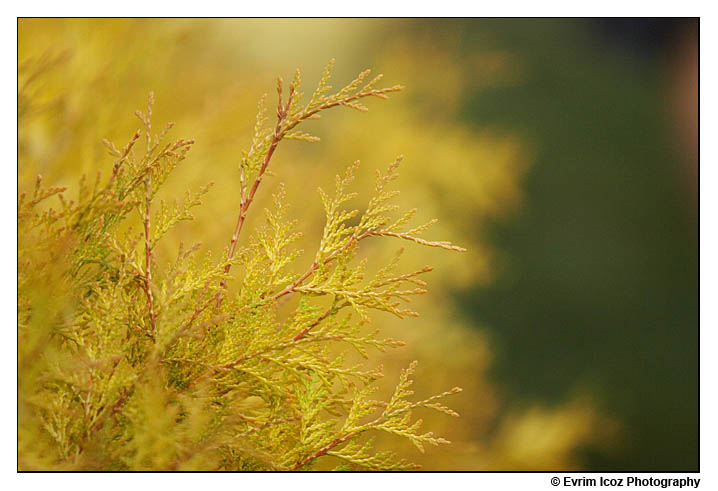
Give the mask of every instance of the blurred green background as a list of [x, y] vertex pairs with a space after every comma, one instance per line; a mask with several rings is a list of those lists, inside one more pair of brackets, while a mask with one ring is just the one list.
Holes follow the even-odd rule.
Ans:
[[[322, 138], [320, 144], [285, 143], [273, 163], [276, 177], [263, 185], [255, 210], [264, 206], [279, 181], [283, 181], [306, 236], [305, 250], [313, 251], [323, 217], [314, 189], [357, 158], [363, 161], [358, 190], [367, 189], [374, 171], [402, 152], [408, 162], [399, 183], [406, 205], [419, 207], [421, 217], [441, 219], [432, 236], [467, 246], [465, 256], [422, 250], [407, 250], [407, 266], [434, 264], [429, 294], [418, 303], [422, 318], [403, 324], [382, 316], [376, 324], [409, 343], [405, 350], [382, 355], [391, 375], [416, 356], [421, 360], [416, 390], [429, 394], [458, 384], [466, 389], [452, 404], [463, 414], [459, 422], [430, 417], [426, 424], [455, 443], [417, 458], [409, 448], [395, 448], [432, 470], [698, 470], [698, 422], [697, 21], [689, 19], [174, 19], [20, 19], [18, 64], [19, 188], [26, 189], [38, 172], [51, 184], [73, 185], [80, 175], [111, 165], [100, 139], [123, 144], [138, 126], [133, 110], [144, 106], [149, 90], [156, 91], [155, 121], [176, 120], [175, 135], [198, 140], [187, 161], [170, 182], [169, 196], [214, 180], [217, 184], [193, 222], [179, 229], [180, 240], [199, 240], [219, 255], [226, 245], [235, 219], [238, 158], [250, 140], [256, 102], [264, 91], [271, 94], [275, 77], [301, 67], [308, 92], [328, 60], [336, 57], [337, 86], [368, 66], [386, 75], [386, 84], [403, 83], [408, 90], [387, 102], [374, 101], [367, 116], [344, 111], [328, 115], [308, 130]], [[374, 245], [369, 254], [389, 256], [396, 244]], [[248, 224], [261, 220], [258, 210]]]
[[[581, 21], [484, 21], [481, 30], [494, 46], [521, 54], [525, 76], [524, 83], [468, 94], [463, 116], [473, 123], [495, 125], [520, 131], [534, 142], [536, 153], [524, 185], [525, 199], [517, 219], [496, 225], [491, 236], [506, 260], [503, 274], [488, 288], [468, 288], [461, 296], [464, 309], [494, 332], [498, 353], [494, 375], [516, 396], [550, 401], [565, 397], [567, 389], [579, 385], [597, 393], [603, 407], [620, 418], [625, 428], [623, 449], [613, 456], [590, 454], [591, 469], [698, 469], [698, 232], [696, 216], [696, 136], [682, 133], [697, 122], [697, 23], [685, 20], [613, 20]], [[467, 46], [477, 44], [475, 32], [466, 32]]]

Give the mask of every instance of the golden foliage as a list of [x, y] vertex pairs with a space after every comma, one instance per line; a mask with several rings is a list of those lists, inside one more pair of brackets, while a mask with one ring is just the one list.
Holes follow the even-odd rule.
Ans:
[[[379, 67], [411, 84], [406, 94], [392, 102], [390, 111], [370, 111], [360, 124], [348, 112], [332, 114], [331, 121], [313, 121], [310, 130], [291, 129], [283, 138], [312, 142], [321, 135], [322, 145], [285, 145], [271, 165], [287, 184], [282, 190], [268, 170], [245, 226], [256, 234], [244, 237], [231, 267], [238, 280], [227, 283], [227, 299], [241, 295], [243, 283], [262, 284], [262, 276], [246, 276], [240, 263], [271, 262], [273, 281], [288, 287], [297, 273], [288, 264], [271, 261], [282, 247], [303, 273], [310, 270], [315, 258], [307, 254], [294, 257], [301, 250], [315, 251], [327, 225], [311, 187], [332, 188], [327, 176], [342, 172], [348, 156], [375, 163], [403, 152], [409, 165], [402, 169], [402, 194], [392, 199], [404, 209], [421, 204], [414, 218], [421, 224], [438, 215], [434, 234], [468, 246], [471, 254], [442, 254], [430, 248], [408, 247], [401, 259], [409, 272], [420, 272], [428, 261], [442, 273], [433, 276], [431, 296], [414, 296], [411, 310], [423, 313], [406, 328], [393, 316], [373, 315], [372, 328], [355, 335], [354, 352], [345, 353], [347, 362], [358, 363], [378, 340], [398, 346], [400, 342], [374, 336], [375, 329], [406, 340], [405, 348], [378, 355], [392, 381], [414, 359], [419, 358], [420, 400], [458, 384], [465, 392], [451, 403], [463, 416], [459, 419], [436, 417], [419, 407], [426, 424], [455, 443], [437, 452], [417, 455], [399, 439], [376, 436], [376, 444], [433, 469], [475, 469], [576, 467], [575, 448], [588, 441], [593, 428], [606, 426], [589, 404], [578, 413], [572, 404], [539, 410], [567, 430], [563, 433], [551, 432], [536, 443], [535, 453], [545, 459], [514, 458], [524, 443], [505, 436], [509, 429], [522, 427], [522, 421], [536, 421], [531, 409], [506, 409], [501, 389], [488, 381], [492, 347], [476, 326], [465, 326], [453, 308], [450, 287], [490, 282], [497, 273], [496, 254], [481, 234], [486, 221], [503, 219], [521, 204], [521, 181], [531, 152], [520, 135], [468, 126], [458, 118], [462, 92], [469, 85], [515, 83], [521, 76], [520, 67], [507, 53], [488, 51], [450, 57], [451, 32], [440, 45], [408, 35], [401, 21], [331, 20], [232, 20], [20, 19], [19, 24], [19, 189], [32, 189], [38, 173], [55, 187], [70, 186], [87, 173], [76, 202], [93, 195], [96, 171], [109, 151], [100, 140], [123, 141], [138, 128], [127, 113], [154, 88], [159, 96], [154, 112], [176, 118], [175, 131], [195, 137], [190, 160], [176, 167], [154, 199], [151, 242], [156, 302], [171, 305], [163, 315], [197, 316], [188, 330], [195, 336], [224, 319], [209, 316], [212, 306], [179, 303], [176, 295], [202, 295], [207, 277], [224, 278], [222, 268], [197, 278], [193, 270], [223, 263], [232, 229], [236, 227], [241, 178], [234, 171], [239, 148], [261, 148], [263, 141], [252, 142], [256, 96], [280, 67], [301, 65], [315, 71], [331, 56]], [[58, 237], [44, 244], [38, 227], [21, 236], [20, 250], [38, 272], [20, 282], [19, 312], [30, 302], [34, 309], [21, 340], [19, 394], [33, 394], [44, 365], [36, 363], [39, 352], [56, 365], [65, 359], [46, 341], [53, 336], [50, 325], [62, 325], [77, 307], [72, 285], [63, 280], [74, 242]], [[19, 452], [24, 468], [43, 468], [56, 445], [43, 428], [29, 423], [29, 399], [19, 397]], [[123, 247], [129, 234], [137, 238], [142, 224], [136, 211], [117, 227], [122, 241], [107, 245], [112, 254], [125, 254], [142, 270], [144, 237], [132, 248]], [[378, 265], [367, 264], [365, 275], [371, 281], [396, 255], [396, 242], [366, 238], [361, 244]], [[293, 321], [300, 348], [309, 342], [302, 333], [317, 320], [328, 321], [333, 305], [327, 298], [316, 297], [317, 310]], [[243, 392], [235, 406], [256, 420], [266, 409], [261, 399]], [[259, 422], [244, 432], [272, 432], [290, 422], [282, 420]], [[212, 467], [199, 451], [179, 466], [187, 469]], [[148, 318], [142, 309], [122, 313], [123, 319], [138, 319], [138, 328], [145, 329]], [[58, 436], [71, 430], [77, 420], [49, 421]], [[272, 460], [260, 449], [243, 446], [241, 439], [232, 443], [259, 460]], [[465, 66], [479, 66], [486, 71], [486, 79], [469, 80]], [[355, 286], [348, 295], [364, 310], [369, 299]], [[370, 189], [370, 173], [357, 172], [355, 189]], [[85, 452], [107, 469], [98, 448], [88, 444]], [[253, 363], [266, 353], [260, 339], [254, 339]], [[376, 381], [381, 398], [390, 399], [393, 386]], [[286, 318], [297, 305], [282, 301], [277, 314]], [[161, 427], [162, 415], [148, 412], [148, 427]], [[361, 461], [363, 452], [347, 443], [347, 454]], [[277, 223], [291, 224], [292, 218], [302, 226], [279, 231]], [[211, 192], [202, 194], [208, 180], [216, 180]], [[228, 363], [242, 356], [227, 349]], [[142, 280], [134, 277], [129, 288], [136, 291]], [[245, 157], [256, 172], [256, 155]], [[118, 363], [117, 380], [128, 375]], [[175, 445], [158, 437], [154, 445]], [[358, 216], [347, 220], [347, 226], [357, 226]], [[191, 260], [205, 249], [208, 257]], [[89, 266], [79, 271], [90, 276]], [[244, 181], [252, 181], [247, 168]]]

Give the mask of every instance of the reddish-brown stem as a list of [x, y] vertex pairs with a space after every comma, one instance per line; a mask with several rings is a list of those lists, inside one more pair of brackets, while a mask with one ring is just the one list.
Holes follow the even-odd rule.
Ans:
[[282, 297], [295, 291], [295, 289], [303, 283], [310, 276], [319, 268], [319, 264], [315, 261], [310, 268], [300, 277], [297, 280], [280, 292], [274, 295], [272, 299], [276, 300]]
[[130, 395], [134, 389], [134, 386], [125, 389], [125, 390], [118, 399], [100, 418], [93, 426], [90, 431], [99, 431], [101, 428], [105, 418], [109, 414], [113, 414], [117, 413], [121, 411], [121, 407]]
[[[297, 287], [301, 286], [311, 275], [319, 269], [319, 264], [315, 261], [306, 272], [290, 285], [280, 292], [274, 295], [273, 299], [276, 300], [295, 291]], [[326, 258], [324, 259], [323, 264], [327, 264], [337, 257], [339, 253], [347, 249], [357, 242], [373, 234], [370, 230], [360, 235], [356, 236], [351, 239], [341, 248], [335, 251]]]
[[[288, 100], [286, 106], [282, 107], [281, 94], [281, 86], [279, 93], [279, 103], [277, 113], [277, 122], [270, 146], [265, 157], [262, 165], [248, 195], [246, 197], [242, 194], [239, 214], [233, 235], [231, 240], [227, 258], [229, 262], [233, 258], [241, 231], [246, 218], [247, 211], [252, 202], [277, 146], [286, 132], [282, 132], [282, 126], [288, 114], [294, 93], [294, 87], [290, 85]], [[219, 292], [217, 300], [217, 306], [219, 307], [223, 299], [223, 295]], [[224, 273], [228, 274], [231, 268], [229, 263], [225, 266]], [[226, 280], [222, 280], [221, 287], [225, 289], [227, 285]]]
[[153, 336], [156, 334], [156, 315], [154, 309], [153, 295], [151, 287], [152, 278], [151, 267], [151, 258], [152, 254], [150, 228], [150, 213], [151, 191], [151, 184], [149, 176], [145, 184], [146, 190], [145, 212], [144, 219], [145, 251], [145, 267], [144, 282], [150, 321], [151, 332]]
[[315, 327], [329, 316], [332, 312], [334, 308], [330, 308], [323, 314], [319, 317], [310, 325], [304, 329], [293, 338], [293, 341], [297, 341], [304, 337], [307, 334]]
[[[156, 333], [156, 315], [154, 309], [153, 293], [151, 287], [152, 278], [151, 267], [152, 248], [151, 245], [151, 201], [152, 197], [151, 174], [151, 165], [148, 161], [148, 171], [145, 178], [145, 207], [143, 220], [145, 240], [145, 265], [144, 280], [148, 311], [150, 320], [150, 331], [153, 337]], [[146, 135], [146, 162], [150, 159], [152, 141], [151, 130], [152, 106], [154, 102], [154, 94], [150, 92], [148, 100], [147, 115], [143, 118], [145, 125]]]
[[295, 471], [316, 459], [328, 453], [332, 449], [337, 446], [347, 441], [358, 434], [354, 432], [341, 437], [334, 440], [321, 449], [310, 456], [299, 462], [293, 466], [290, 470]]
[[121, 154], [114, 164], [112, 173], [107, 185], [106, 184], [106, 189], [109, 189], [119, 173], [120, 168], [122, 164], [128, 156], [132, 148], [139, 138], [140, 136], [140, 131], [138, 130], [134, 135]]
[[[400, 86], [357, 93], [343, 99], [323, 104], [309, 111], [305, 111], [297, 118], [284, 126], [294, 95], [294, 86], [290, 85], [288, 99], [285, 106], [282, 103], [281, 78], [278, 88], [279, 99], [277, 113], [278, 121], [267, 153], [258, 174], [248, 195], [244, 197], [244, 190], [242, 190], [240, 209], [227, 256], [228, 261], [233, 258], [241, 231], [245, 220], [247, 211], [266, 171], [273, 154], [278, 144], [287, 133], [303, 121], [324, 110], [351, 102], [365, 97], [372, 96], [386, 97], [385, 93], [401, 90]], [[312, 270], [305, 273], [305, 277], [300, 278], [299, 283], [292, 285], [274, 297], [275, 300], [291, 292], [319, 267], [315, 264]], [[217, 306], [219, 307], [223, 299], [221, 291], [217, 296]], [[232, 265], [228, 263], [225, 267], [224, 273], [228, 274]], [[221, 287], [226, 288], [227, 284], [226, 280], [222, 280]]]

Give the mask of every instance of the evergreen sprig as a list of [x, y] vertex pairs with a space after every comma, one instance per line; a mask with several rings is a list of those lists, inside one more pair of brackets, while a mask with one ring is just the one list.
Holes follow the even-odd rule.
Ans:
[[[241, 157], [239, 178], [240, 200], [237, 224], [225, 254], [220, 260], [179, 242], [176, 257], [158, 263], [154, 253], [179, 223], [189, 220], [209, 186], [187, 193], [184, 202], [170, 205], [157, 197], [168, 177], [184, 159], [194, 140], [167, 140], [172, 124], [153, 134], [152, 115], [154, 96], [150, 93], [146, 113], [136, 112], [142, 126], [121, 149], [105, 139], [104, 143], [114, 160], [107, 180], [99, 172], [92, 187], [83, 176], [76, 200], [65, 199], [66, 188], [44, 186], [39, 176], [31, 195], [21, 194], [18, 206], [18, 321], [21, 418], [19, 422], [20, 443], [32, 439], [35, 447], [20, 456], [20, 468], [74, 468], [116, 470], [207, 470], [310, 469], [320, 460], [334, 461], [338, 469], [405, 470], [416, 466], [387, 452], [374, 450], [373, 440], [362, 436], [371, 433], [387, 433], [408, 439], [423, 453], [425, 446], [449, 443], [429, 432], [421, 433], [421, 420], [412, 420], [412, 412], [426, 408], [459, 416], [438, 401], [461, 390], [456, 388], [421, 401], [410, 401], [415, 362], [403, 372], [389, 402], [373, 400], [382, 367], [348, 364], [342, 346], [355, 350], [366, 360], [373, 349], [383, 350], [404, 345], [367, 328], [372, 311], [386, 311], [400, 318], [417, 315], [407, 304], [413, 296], [427, 293], [421, 276], [432, 268], [398, 272], [401, 253], [367, 279], [368, 258], [357, 260], [362, 242], [371, 237], [387, 237], [460, 252], [461, 247], [420, 237], [435, 221], [410, 227], [416, 209], [397, 215], [396, 190], [390, 189], [403, 157], [396, 158], [384, 173], [378, 172], [375, 190], [363, 212], [346, 207], [358, 194], [350, 190], [359, 162], [350, 165], [344, 176], [337, 176], [333, 194], [318, 190], [327, 218], [311, 267], [297, 272], [299, 224], [290, 219], [284, 186], [280, 186], [261, 226], [240, 245], [242, 226], [279, 143], [284, 140], [318, 141], [296, 127], [339, 105], [366, 112], [365, 98], [385, 98], [402, 87], [375, 88], [382, 75], [370, 79], [368, 70], [334, 93], [330, 85], [332, 61], [308, 101], [302, 102], [300, 74], [297, 70], [285, 96], [282, 79], [278, 79], [276, 123], [268, 126], [265, 97], [261, 99], [251, 147]], [[237, 281], [236, 295], [227, 294], [230, 281]], [[60, 206], [47, 204], [55, 196]], [[280, 309], [290, 297], [297, 300]]]

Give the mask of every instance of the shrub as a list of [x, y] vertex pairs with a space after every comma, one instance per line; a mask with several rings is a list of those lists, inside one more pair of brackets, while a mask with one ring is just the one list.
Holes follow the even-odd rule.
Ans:
[[417, 467], [390, 453], [373, 449], [371, 432], [383, 432], [406, 438], [418, 448], [449, 442], [420, 429], [421, 421], [412, 419], [413, 410], [425, 407], [458, 417], [439, 400], [461, 390], [456, 388], [424, 400], [410, 401], [415, 362], [402, 372], [393, 395], [387, 402], [372, 399], [382, 367], [350, 364], [340, 346], [351, 347], [369, 361], [371, 350], [399, 347], [402, 342], [383, 338], [369, 327], [371, 311], [385, 311], [399, 318], [418, 315], [407, 304], [412, 296], [427, 292], [421, 276], [432, 268], [398, 273], [399, 256], [372, 275], [366, 274], [369, 258], [358, 260], [360, 246], [370, 238], [396, 239], [461, 252], [461, 247], [420, 237], [434, 222], [409, 226], [415, 210], [400, 214], [392, 201], [399, 191], [389, 189], [402, 159], [398, 157], [385, 172], [377, 172], [375, 191], [362, 214], [345, 206], [357, 194], [348, 190], [359, 163], [349, 166], [344, 176], [337, 176], [333, 193], [318, 190], [326, 213], [326, 224], [311, 266], [297, 273], [301, 252], [295, 248], [298, 224], [291, 220], [281, 185], [263, 224], [241, 245], [245, 220], [280, 142], [291, 139], [312, 142], [319, 139], [296, 128], [305, 121], [319, 118], [322, 112], [339, 105], [366, 112], [365, 98], [386, 98], [403, 87], [376, 88], [381, 76], [370, 79], [368, 70], [337, 92], [330, 91], [331, 62], [308, 101], [303, 103], [299, 70], [286, 92], [278, 78], [276, 123], [269, 125], [264, 97], [260, 102], [252, 143], [239, 163], [237, 224], [222, 259], [200, 254], [201, 244], [186, 247], [180, 242], [174, 258], [156, 258], [155, 249], [176, 225], [192, 218], [191, 212], [211, 186], [188, 193], [182, 202], [166, 203], [157, 194], [174, 169], [185, 159], [194, 140], [168, 140], [172, 123], [153, 133], [151, 93], [145, 113], [136, 112], [143, 125], [121, 149], [104, 140], [114, 162], [106, 179], [99, 173], [91, 185], [83, 176], [75, 200], [65, 198], [65, 188], [45, 186], [39, 175], [33, 192], [20, 194], [18, 208], [19, 468], [26, 469], [181, 470], [302, 470], [329, 464], [338, 469], [403, 470]]

